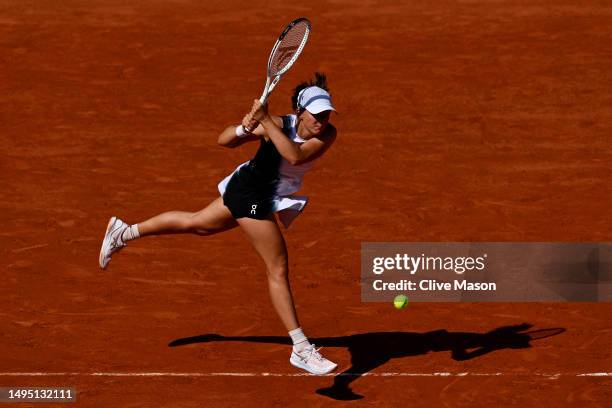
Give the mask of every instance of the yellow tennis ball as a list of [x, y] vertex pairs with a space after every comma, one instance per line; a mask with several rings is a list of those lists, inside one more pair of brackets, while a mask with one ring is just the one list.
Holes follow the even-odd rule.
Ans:
[[401, 309], [407, 306], [408, 302], [408, 297], [402, 294], [395, 297], [393, 303], [396, 309]]

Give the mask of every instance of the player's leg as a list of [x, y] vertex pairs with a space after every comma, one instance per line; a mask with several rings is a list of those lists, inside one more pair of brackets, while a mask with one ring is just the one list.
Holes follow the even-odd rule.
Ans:
[[288, 280], [288, 257], [284, 239], [274, 219], [258, 220], [247, 218], [239, 218], [238, 222], [246, 234], [249, 240], [264, 262], [266, 266], [269, 290], [272, 302], [275, 309], [288, 331], [297, 329], [299, 325]]
[[293, 365], [315, 374], [324, 374], [330, 372], [336, 368], [335, 364], [324, 358], [320, 354], [305, 336], [299, 324], [288, 279], [288, 256], [284, 239], [273, 214], [268, 219], [260, 220], [245, 218], [239, 218], [238, 222], [253, 246], [265, 263], [267, 270], [269, 292], [273, 305], [286, 328], [294, 344], [292, 355], [290, 360]]
[[204, 209], [197, 212], [172, 211], [163, 213], [153, 217], [141, 223], [130, 225], [115, 217], [109, 221], [100, 252], [99, 261], [101, 268], [106, 268], [113, 254], [125, 246], [127, 241], [133, 240], [143, 236], [150, 235], [189, 233], [201, 235], [209, 235], [233, 228], [238, 225], [229, 210], [223, 203], [222, 198], [217, 198]]
[[151, 235], [186, 233], [191, 233], [201, 235], [209, 235], [236, 227], [238, 225], [232, 215], [230, 211], [223, 203], [223, 199], [219, 197], [212, 202], [205, 208], [197, 212], [173, 211], [166, 212], [155, 216], [143, 222], [137, 224], [140, 237]]

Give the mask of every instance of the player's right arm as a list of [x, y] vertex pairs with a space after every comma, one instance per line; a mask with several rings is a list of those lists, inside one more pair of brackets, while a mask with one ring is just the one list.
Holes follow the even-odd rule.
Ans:
[[261, 137], [254, 133], [249, 134], [241, 136], [237, 136], [237, 127], [241, 127], [243, 125], [231, 125], [224, 129], [218, 137], [217, 141], [219, 145], [224, 147], [233, 148], [241, 145], [248, 142], [258, 140]]
[[[241, 125], [231, 125], [221, 132], [218, 138], [218, 144], [225, 147], [234, 148], [251, 141], [255, 141], [266, 136], [266, 132], [263, 126], [258, 122], [252, 118], [252, 111], [244, 117]], [[278, 126], [282, 127], [282, 118], [277, 116], [271, 117]], [[243, 134], [243, 129], [253, 129], [247, 134]]]
[[258, 140], [261, 136], [256, 133], [254, 128], [259, 128], [259, 124], [253, 118], [253, 113], [252, 111], [245, 115], [240, 125], [231, 125], [221, 132], [218, 138], [218, 144], [225, 147], [234, 148], [250, 141]]

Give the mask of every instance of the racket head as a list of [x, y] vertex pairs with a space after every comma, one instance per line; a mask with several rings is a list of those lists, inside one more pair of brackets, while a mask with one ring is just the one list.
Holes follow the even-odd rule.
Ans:
[[281, 76], [288, 71], [295, 62], [301, 53], [305, 45], [308, 40], [311, 29], [311, 24], [308, 19], [303, 17], [290, 22], [279, 36], [270, 54], [268, 62], [267, 73], [269, 78]]

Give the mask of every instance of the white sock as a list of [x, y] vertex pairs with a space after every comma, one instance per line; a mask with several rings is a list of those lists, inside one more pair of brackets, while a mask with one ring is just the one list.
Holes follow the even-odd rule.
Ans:
[[301, 327], [296, 329], [288, 332], [292, 340], [293, 344], [293, 350], [297, 352], [303, 351], [307, 347], [311, 345], [304, 333]]
[[140, 235], [137, 224], [135, 224], [130, 226], [123, 231], [121, 235], [121, 239], [124, 243], [125, 242], [136, 239], [140, 237]]

